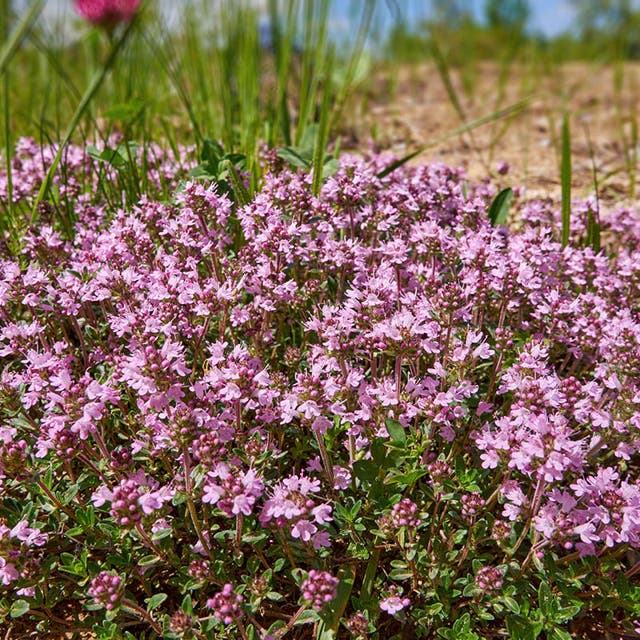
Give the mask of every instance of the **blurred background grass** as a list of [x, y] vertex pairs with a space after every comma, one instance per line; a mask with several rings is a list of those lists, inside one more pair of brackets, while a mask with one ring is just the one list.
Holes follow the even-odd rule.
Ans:
[[[220, 142], [225, 153], [245, 156], [240, 168], [250, 173], [254, 188], [259, 178], [259, 144], [289, 148], [289, 158], [298, 158], [301, 167], [327, 163], [324, 148], [390, 146], [392, 121], [378, 117], [373, 107], [410, 94], [425, 105], [438, 86], [444, 93], [448, 115], [438, 130], [407, 135], [401, 151], [411, 155], [452, 134], [464, 142], [465, 153], [478, 156], [483, 171], [490, 174], [507, 133], [529, 116], [527, 106], [537, 99], [555, 155], [559, 177], [562, 151], [561, 122], [577, 114], [571, 99], [583, 79], [600, 76], [610, 84], [620, 165], [603, 171], [627, 175], [627, 193], [634, 198], [638, 140], [638, 73], [634, 63], [640, 56], [640, 3], [636, 0], [267, 0], [184, 0], [179, 3], [147, 0], [132, 27], [109, 35], [82, 22], [74, 13], [71, 0], [1, 0], [0, 31], [5, 37], [0, 58], [3, 124], [0, 128], [0, 147], [7, 157], [19, 136], [33, 136], [40, 144], [104, 144], [116, 133], [128, 152], [131, 141], [143, 149], [154, 141], [177, 151], [178, 145], [193, 145], [201, 154], [211, 139]], [[145, 190], [144, 175], [129, 163], [122, 164], [133, 173], [124, 183], [132, 200]], [[480, 123], [488, 133], [481, 143], [475, 130]], [[566, 72], [575, 61], [583, 65], [579, 74]], [[18, 219], [4, 204], [4, 218]], [[521, 161], [527, 167], [527, 146]]]
[[[461, 75], [461, 91], [472, 96], [483, 62], [490, 60], [500, 65], [497, 93], [514, 77], [508, 71], [516, 65], [529, 70], [533, 80], [554, 73], [560, 65], [577, 60], [599, 66], [640, 58], [640, 4], [631, 0], [429, 0], [362, 0], [346, 3], [327, 0], [272, 0], [260, 2], [245, 0], [185, 0], [177, 4], [147, 1], [135, 30], [120, 53], [117, 64], [94, 98], [77, 132], [80, 137], [106, 136], [117, 127], [133, 137], [199, 144], [205, 136], [214, 136], [227, 148], [253, 154], [258, 137], [272, 144], [300, 142], [306, 125], [319, 119], [323, 90], [329, 90], [333, 125], [337, 124], [349, 94], [356, 100], [369, 90], [379, 68], [391, 77], [385, 88], [393, 90], [393, 68], [400, 65], [435, 62], [441, 75], [453, 70]], [[105, 60], [108, 43], [103, 34], [86, 26], [73, 13], [71, 0], [49, 0], [5, 71], [4, 99], [11, 106], [10, 136], [31, 135], [44, 142], [59, 140], [93, 74]], [[2, 32], [7, 38], [30, 6], [30, 2], [2, 0]], [[558, 16], [555, 24], [544, 23], [544, 15]], [[3, 149], [7, 131], [0, 132]], [[460, 102], [451, 94], [453, 109]]]

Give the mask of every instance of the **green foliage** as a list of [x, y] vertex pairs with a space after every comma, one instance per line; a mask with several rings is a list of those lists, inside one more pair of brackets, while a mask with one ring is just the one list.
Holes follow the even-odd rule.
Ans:
[[488, 215], [493, 226], [504, 225], [507, 223], [510, 205], [513, 198], [513, 190], [510, 188], [506, 188], [498, 193], [490, 205]]

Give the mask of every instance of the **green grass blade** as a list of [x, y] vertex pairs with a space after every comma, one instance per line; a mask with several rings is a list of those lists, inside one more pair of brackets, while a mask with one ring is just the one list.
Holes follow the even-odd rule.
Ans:
[[526, 98], [504, 109], [498, 111], [470, 122], [443, 135], [426, 144], [394, 162], [386, 168], [377, 174], [377, 178], [384, 178], [398, 168], [402, 166], [425, 151], [430, 149], [451, 138], [486, 124], [494, 121], [522, 111], [528, 106], [531, 98]]
[[246, 206], [251, 200], [251, 195], [244, 184], [241, 176], [231, 161], [226, 160], [224, 164], [229, 174], [229, 180], [238, 206]]
[[514, 193], [512, 188], [506, 188], [498, 193], [492, 202], [489, 208], [488, 215], [492, 226], [504, 225], [507, 223], [509, 210]]
[[333, 61], [333, 54], [331, 51], [327, 58], [325, 73], [325, 80], [323, 90], [323, 98], [321, 108], [320, 117], [317, 129], [314, 147], [312, 166], [313, 168], [313, 184], [312, 188], [313, 194], [317, 196], [319, 194], [322, 182], [324, 161], [325, 161], [326, 147], [328, 142], [332, 87], [331, 80], [331, 73]]
[[569, 115], [565, 112], [563, 117], [562, 130], [561, 174], [561, 201], [562, 223], [562, 232], [561, 239], [563, 248], [568, 245], [570, 236], [571, 193], [571, 179], [572, 175], [571, 156]]
[[[36, 197], [32, 208], [31, 225], [35, 219], [39, 205], [48, 194], [54, 177], [63, 154], [83, 116], [89, 107], [94, 97], [100, 88], [116, 60], [119, 52], [125, 44], [137, 20], [133, 19], [126, 27], [114, 43], [103, 66], [97, 71], [78, 105], [59, 145], [58, 150]], [[71, 220], [64, 220], [68, 233], [70, 231]]]
[[10, 62], [26, 36], [27, 36], [43, 9], [45, 4], [45, 0], [36, 0], [30, 7], [16, 26], [5, 43], [0, 52], [0, 75], [3, 74], [7, 66]]
[[330, 126], [330, 130], [333, 130], [342, 114], [346, 102], [356, 83], [357, 85], [356, 77], [359, 65], [363, 59], [363, 52], [365, 48], [366, 41], [371, 29], [371, 25], [374, 17], [375, 3], [367, 2], [363, 9], [354, 45], [350, 53], [346, 71], [338, 90], [333, 107], [333, 112]]
[[587, 140], [591, 162], [594, 190], [596, 201], [596, 212], [589, 210], [587, 216], [587, 229], [586, 246], [591, 247], [595, 254], [599, 253], [601, 246], [601, 238], [600, 219], [599, 215], [600, 209], [599, 181], [596, 166], [594, 150], [588, 125], [585, 122], [585, 133]]
[[356, 575], [356, 569], [354, 565], [343, 565], [338, 572], [339, 583], [337, 589], [337, 595], [325, 608], [321, 614], [321, 621], [318, 629], [317, 640], [333, 640], [336, 636], [341, 618], [347, 606], [353, 587]]
[[318, 87], [321, 74], [317, 71], [317, 65], [321, 64], [327, 54], [327, 34], [330, 0], [306, 1], [303, 22], [303, 40], [304, 44], [302, 54], [299, 99], [298, 119], [295, 136], [295, 145], [300, 146], [306, 127], [314, 122], [313, 112], [318, 94]]
[[465, 111], [458, 97], [458, 95], [453, 84], [446, 59], [436, 40], [434, 33], [432, 32], [430, 38], [430, 46], [432, 54], [436, 67], [444, 86], [449, 99], [457, 114], [462, 122], [466, 122], [467, 119]]

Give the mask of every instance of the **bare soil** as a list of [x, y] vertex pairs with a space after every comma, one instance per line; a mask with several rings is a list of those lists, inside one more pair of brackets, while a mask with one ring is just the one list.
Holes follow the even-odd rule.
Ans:
[[372, 145], [378, 149], [390, 150], [401, 156], [443, 137], [465, 124], [525, 100], [527, 104], [518, 112], [442, 142], [418, 156], [412, 163], [437, 161], [465, 168], [470, 179], [479, 180], [496, 174], [498, 163], [508, 162], [512, 170], [499, 181], [505, 186], [523, 186], [527, 197], [559, 197], [562, 118], [566, 108], [570, 114], [573, 196], [582, 197], [595, 193], [594, 169], [600, 201], [605, 205], [630, 204], [635, 200], [638, 145], [637, 125], [640, 103], [640, 64], [628, 63], [617, 68], [578, 63], [548, 69], [514, 66], [509, 69], [506, 81], [499, 81], [503, 68], [494, 63], [479, 63], [473, 70], [450, 71], [451, 82], [460, 103], [462, 114], [454, 107], [437, 69], [429, 64], [389, 69], [376, 75], [358, 110], [351, 113], [346, 145], [361, 149]]

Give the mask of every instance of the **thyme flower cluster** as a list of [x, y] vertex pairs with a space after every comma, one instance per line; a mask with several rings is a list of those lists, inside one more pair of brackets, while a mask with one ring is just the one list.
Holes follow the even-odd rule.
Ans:
[[[342, 156], [339, 169], [314, 197], [311, 176], [286, 167], [271, 150], [264, 153], [264, 177], [250, 203], [242, 205], [216, 183], [188, 181], [176, 159], [159, 151], [147, 165], [149, 184], [158, 187], [133, 203], [105, 201], [97, 180], [117, 179], [113, 171], [92, 172], [92, 159], [71, 146], [53, 183], [57, 200], [38, 207], [39, 223], [28, 227], [18, 256], [3, 247], [0, 265], [0, 619], [29, 615], [43, 635], [54, 630], [47, 611], [60, 605], [79, 627], [105, 638], [125, 628], [148, 637], [290, 637], [319, 628], [389, 638], [406, 628], [416, 637], [450, 637], [544, 633], [553, 638], [600, 627], [587, 600], [606, 598], [610, 623], [625, 630], [638, 612], [640, 525], [640, 218], [634, 210], [613, 210], [601, 216], [602, 250], [597, 253], [584, 241], [596, 201], [574, 202], [570, 245], [558, 241], [559, 213], [553, 202], [515, 199], [513, 230], [491, 224], [486, 211], [497, 189], [488, 182], [469, 186], [462, 171], [435, 164], [386, 172], [394, 158]], [[12, 160], [11, 180], [15, 211], [30, 211], [55, 151], [22, 139]], [[52, 212], [61, 203], [74, 214], [74, 233], [60, 229]], [[7, 172], [0, 174], [0, 199], [7, 202]]]

